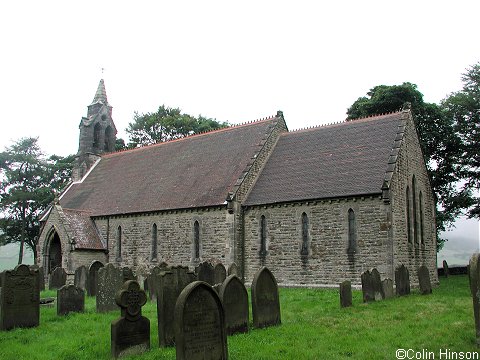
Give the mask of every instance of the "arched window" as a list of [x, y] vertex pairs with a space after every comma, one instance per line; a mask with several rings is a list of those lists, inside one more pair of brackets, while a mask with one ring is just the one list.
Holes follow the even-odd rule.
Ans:
[[117, 261], [121, 261], [122, 253], [122, 230], [121, 226], [118, 226], [117, 231], [116, 237], [117, 245]]
[[158, 232], [157, 225], [154, 223], [152, 227], [152, 251], [151, 258], [152, 260], [156, 260], [157, 258], [157, 252], [158, 242], [157, 244], [158, 238]]
[[308, 255], [309, 235], [308, 233], [309, 225], [307, 213], [303, 212], [301, 217], [302, 229], [302, 241], [300, 254], [304, 256]]
[[196, 221], [194, 223], [194, 255], [195, 259], [199, 259], [200, 257], [200, 232], [199, 223], [200, 222]]
[[355, 252], [356, 250], [356, 222], [354, 210], [350, 208], [348, 211], [348, 251], [351, 252]]
[[267, 228], [266, 219], [264, 215], [262, 215], [260, 219], [260, 255], [262, 258], [266, 256], [267, 250], [266, 244], [267, 234]]
[[112, 136], [113, 134], [111, 126], [108, 126], [105, 130], [104, 146], [104, 150], [107, 151], [112, 151], [114, 150], [112, 142], [113, 140]]
[[420, 234], [419, 232], [420, 238], [420, 243], [423, 244], [424, 244], [424, 218], [423, 199], [423, 195], [421, 191], [419, 193], [419, 203], [420, 221]]
[[412, 242], [411, 229], [411, 225], [410, 206], [410, 191], [409, 186], [407, 186], [406, 191], [406, 214], [407, 220], [407, 234], [408, 242], [410, 243]]
[[94, 127], [93, 140], [93, 148], [95, 149], [99, 149], [100, 147], [100, 139], [101, 125], [98, 123], [96, 123]]
[[418, 242], [418, 226], [417, 209], [416, 188], [416, 181], [415, 174], [412, 179], [412, 200], [413, 220], [413, 239], [415, 244], [419, 243]]

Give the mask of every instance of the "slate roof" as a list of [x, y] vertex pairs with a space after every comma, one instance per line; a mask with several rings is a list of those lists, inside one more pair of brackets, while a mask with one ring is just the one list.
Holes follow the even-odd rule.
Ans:
[[75, 183], [60, 197], [60, 204], [64, 209], [87, 210], [93, 216], [110, 215], [212, 206], [224, 204], [229, 192], [233, 191], [236, 181], [243, 177], [278, 120], [275, 116], [264, 120], [176, 140], [126, 151], [103, 155], [101, 159], [80, 183]]
[[391, 152], [394, 145], [399, 127], [402, 129], [407, 113], [399, 112], [389, 114], [287, 133], [281, 135], [273, 152], [251, 191], [248, 195], [244, 205], [254, 205], [279, 203], [303, 200], [341, 197], [359, 195], [380, 194]]
[[87, 212], [69, 209], [63, 209], [63, 213], [67, 221], [67, 225], [70, 229], [70, 235], [73, 236], [75, 243], [75, 248], [82, 249], [105, 250], [105, 246], [100, 239], [98, 232], [93, 222], [90, 217], [90, 213]]

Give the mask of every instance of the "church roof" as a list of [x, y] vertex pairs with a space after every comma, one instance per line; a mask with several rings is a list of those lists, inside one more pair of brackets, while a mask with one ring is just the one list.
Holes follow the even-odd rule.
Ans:
[[174, 209], [182, 209], [222, 205], [239, 180], [245, 175], [279, 118], [273, 117], [264, 120], [214, 131], [160, 144], [104, 155], [101, 159], [81, 181], [73, 184], [61, 197], [60, 204], [65, 209], [87, 210], [94, 216], [122, 214]]
[[104, 79], [101, 79], [97, 88], [92, 104], [101, 103], [103, 104], [108, 105], [108, 103], [105, 86], [104, 81]]
[[105, 246], [102, 242], [95, 226], [90, 217], [90, 213], [86, 212], [68, 209], [62, 209], [68, 224], [70, 231], [69, 233], [73, 236], [75, 247], [79, 249], [105, 250]]
[[390, 155], [394, 146], [398, 130], [408, 115], [405, 111], [389, 114], [286, 133], [281, 135], [273, 152], [247, 197], [244, 205], [255, 205], [360, 195], [382, 194], [382, 185], [385, 178]]

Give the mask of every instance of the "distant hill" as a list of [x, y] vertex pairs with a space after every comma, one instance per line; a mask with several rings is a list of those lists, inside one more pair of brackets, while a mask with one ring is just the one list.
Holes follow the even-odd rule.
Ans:
[[[4, 246], [0, 246], [0, 271], [12, 269], [17, 265], [18, 261], [19, 248], [19, 244], [9, 244]], [[34, 263], [33, 253], [25, 246], [24, 251], [23, 263], [30, 265]]]

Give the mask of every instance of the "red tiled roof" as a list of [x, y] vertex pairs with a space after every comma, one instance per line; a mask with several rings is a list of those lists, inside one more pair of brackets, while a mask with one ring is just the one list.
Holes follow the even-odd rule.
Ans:
[[76, 248], [83, 249], [104, 250], [105, 246], [100, 239], [98, 232], [90, 217], [90, 213], [87, 212], [69, 209], [62, 209], [71, 232], [71, 234], [74, 238]]
[[178, 140], [111, 154], [104, 155], [98, 163], [81, 183], [74, 183], [61, 198], [60, 203], [63, 208], [82, 210], [88, 210], [92, 216], [109, 215], [212, 206], [224, 204], [228, 194], [250, 164], [278, 120], [276, 117], [260, 121], [223, 129]]
[[244, 205], [259, 205], [294, 201], [380, 193], [387, 168], [388, 161], [397, 133], [397, 129], [406, 115], [402, 112], [388, 114], [305, 130], [290, 132], [281, 135], [273, 152], [246, 200]]

